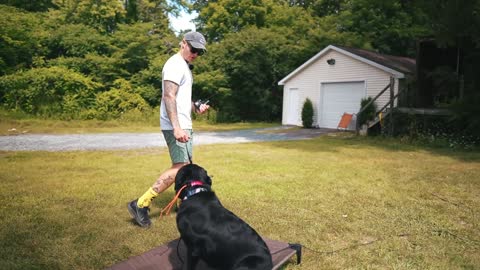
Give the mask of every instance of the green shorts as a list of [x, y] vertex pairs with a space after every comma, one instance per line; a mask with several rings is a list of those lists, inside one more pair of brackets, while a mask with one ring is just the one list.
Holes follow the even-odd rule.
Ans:
[[173, 130], [162, 130], [164, 137], [168, 147], [172, 163], [172, 164], [181, 163], [189, 163], [191, 158], [193, 160], [193, 130], [187, 128], [185, 131], [191, 139], [188, 142], [184, 143], [177, 141], [174, 136]]

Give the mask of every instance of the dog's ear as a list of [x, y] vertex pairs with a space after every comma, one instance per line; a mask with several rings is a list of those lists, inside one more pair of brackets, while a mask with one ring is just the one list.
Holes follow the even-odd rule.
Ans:
[[210, 186], [212, 185], [212, 181], [210, 176], [209, 176], [207, 171], [204, 169], [202, 169], [202, 177], [205, 183], [209, 185]]
[[207, 175], [206, 179], [206, 183], [210, 186], [212, 185], [212, 181], [210, 176]]

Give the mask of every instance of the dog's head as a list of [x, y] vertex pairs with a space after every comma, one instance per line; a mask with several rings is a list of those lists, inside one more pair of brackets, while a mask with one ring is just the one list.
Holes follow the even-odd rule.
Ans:
[[195, 164], [190, 164], [183, 166], [177, 173], [177, 174], [175, 178], [175, 192], [178, 192], [184, 185], [188, 185], [190, 183], [194, 181], [199, 181], [203, 183], [205, 185], [211, 186], [212, 182], [210, 177], [205, 169]]

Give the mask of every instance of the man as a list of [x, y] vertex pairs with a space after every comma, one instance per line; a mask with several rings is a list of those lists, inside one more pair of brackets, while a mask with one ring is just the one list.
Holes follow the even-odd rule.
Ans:
[[175, 177], [179, 169], [191, 161], [192, 155], [192, 126], [191, 111], [202, 114], [210, 107], [206, 104], [196, 105], [192, 102], [192, 91], [193, 77], [191, 72], [192, 62], [206, 51], [206, 41], [203, 35], [198, 32], [187, 32], [180, 44], [180, 49], [178, 53], [170, 57], [163, 67], [162, 74], [162, 96], [160, 118], [161, 128], [169, 150], [172, 166], [161, 174], [150, 189], [149, 189], [139, 198], [128, 203], [128, 210], [139, 226], [144, 227], [149, 227], [151, 223], [148, 213], [151, 201], [174, 183]]

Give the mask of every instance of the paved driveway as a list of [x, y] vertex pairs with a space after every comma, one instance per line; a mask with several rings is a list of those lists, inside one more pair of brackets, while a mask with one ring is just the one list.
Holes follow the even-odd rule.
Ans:
[[[0, 150], [7, 151], [64, 151], [87, 150], [140, 149], [138, 148], [166, 147], [162, 133], [125, 133], [91, 134], [59, 135], [28, 134], [12, 136], [0, 136]], [[302, 140], [311, 138], [335, 131], [330, 129], [301, 129], [283, 126], [271, 128], [242, 130], [219, 132], [196, 132], [194, 135], [194, 145], [207, 144], [217, 144], [240, 143], [266, 141], [295, 140]]]

